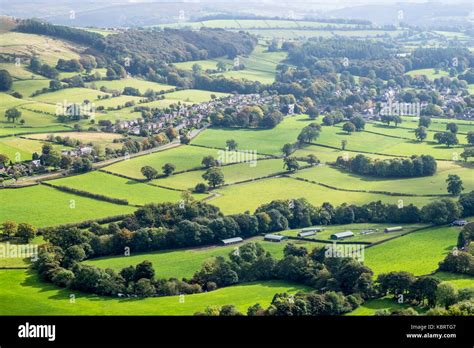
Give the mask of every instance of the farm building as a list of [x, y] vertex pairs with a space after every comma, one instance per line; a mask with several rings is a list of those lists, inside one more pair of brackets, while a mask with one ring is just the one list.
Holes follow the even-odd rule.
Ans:
[[376, 232], [376, 230], [370, 229], [366, 230], [364, 230], [359, 233], [362, 235], [367, 235], [372, 234]]
[[307, 231], [303, 232], [303, 231], [298, 233], [298, 237], [306, 237], [311, 236], [316, 234], [316, 231]]
[[346, 232], [342, 232], [336, 233], [331, 235], [331, 239], [335, 240], [338, 239], [342, 239], [355, 236], [353, 235], [355, 234], [351, 231], [344, 231]]
[[229, 245], [238, 243], [243, 241], [244, 240], [240, 237], [236, 237], [232, 238], [220, 240], [223, 245]]
[[399, 231], [403, 230], [403, 227], [401, 226], [397, 226], [395, 227], [391, 227], [385, 228], [384, 232], [389, 233], [387, 232], [392, 232]]
[[323, 231], [323, 228], [321, 227], [307, 227], [309, 228], [304, 228], [300, 231], [301, 233], [310, 232], [319, 232]]
[[278, 235], [274, 234], [267, 234], [264, 236], [264, 240], [269, 241], [275, 242], [279, 242], [288, 238], [287, 236]]
[[468, 225], [468, 221], [462, 220], [456, 220], [451, 223], [452, 226], [465, 226], [467, 223]]

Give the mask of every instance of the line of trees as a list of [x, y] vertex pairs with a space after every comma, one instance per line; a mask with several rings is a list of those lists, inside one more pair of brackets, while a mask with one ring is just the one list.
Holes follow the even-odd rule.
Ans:
[[336, 161], [336, 166], [357, 174], [374, 176], [379, 177], [414, 177], [431, 176], [435, 174], [437, 169], [437, 162], [431, 155], [411, 156], [410, 158], [400, 159], [386, 159], [382, 160], [378, 159], [373, 159], [362, 154], [359, 154], [352, 158], [346, 158], [342, 156], [339, 156]]

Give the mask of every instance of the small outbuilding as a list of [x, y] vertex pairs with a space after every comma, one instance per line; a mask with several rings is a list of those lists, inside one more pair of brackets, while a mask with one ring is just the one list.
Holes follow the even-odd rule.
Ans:
[[287, 236], [272, 234], [267, 234], [264, 236], [264, 240], [267, 241], [275, 242], [279, 242], [288, 238]]
[[464, 226], [468, 224], [468, 221], [464, 220], [456, 220], [451, 223], [451, 226]]
[[236, 237], [232, 238], [220, 240], [223, 245], [229, 245], [239, 243], [243, 241], [244, 240], [240, 237]]
[[335, 240], [349, 238], [354, 236], [354, 233], [351, 231], [344, 231], [346, 232], [342, 232], [336, 233], [331, 235], [331, 239]]
[[385, 228], [384, 232], [386, 233], [391, 232], [399, 231], [403, 230], [403, 227], [401, 226], [397, 226], [395, 227], [391, 227]]

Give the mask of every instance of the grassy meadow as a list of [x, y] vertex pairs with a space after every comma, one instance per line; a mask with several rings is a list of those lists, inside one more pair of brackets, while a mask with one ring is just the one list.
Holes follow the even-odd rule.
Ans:
[[41, 227], [53, 226], [62, 224], [78, 222], [90, 219], [96, 219], [105, 217], [131, 213], [136, 209], [133, 207], [118, 205], [62, 192], [52, 188], [39, 185], [17, 189], [4, 189], [0, 190], [0, 202], [8, 202], [8, 204], [3, 204], [0, 213], [0, 221], [13, 220], [18, 223], [25, 222]]
[[[164, 189], [159, 187], [151, 186], [146, 184], [97, 171], [81, 175], [50, 181], [51, 185], [65, 186], [79, 190], [114, 198], [125, 199], [131, 204], [139, 205], [143, 205], [147, 203], [178, 202], [181, 200], [181, 193], [177, 191]], [[206, 195], [196, 195], [196, 198], [204, 198]]]
[[[27, 270], [0, 270], [0, 315], [84, 315], [88, 316], [99, 315], [115, 315], [119, 316], [142, 315], [194, 315], [197, 311], [202, 311], [208, 306], [221, 306], [227, 304], [234, 304], [238, 310], [246, 313], [248, 307], [260, 302], [263, 307], [267, 307], [275, 294], [284, 292], [293, 293], [308, 290], [304, 286], [278, 281], [270, 281], [241, 284], [206, 293], [186, 295], [182, 304], [179, 296], [162, 297], [139, 299], [124, 299], [108, 297], [102, 297], [59, 288], [50, 283], [42, 282], [35, 273]], [[75, 301], [71, 301], [71, 295], [75, 296]]]

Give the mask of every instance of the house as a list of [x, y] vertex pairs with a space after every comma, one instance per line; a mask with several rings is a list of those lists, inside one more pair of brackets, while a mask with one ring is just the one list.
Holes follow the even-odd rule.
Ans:
[[80, 147], [79, 150], [80, 155], [90, 155], [92, 152], [93, 148], [89, 146], [83, 146], [85, 147]]
[[62, 155], [67, 156], [73, 157], [77, 156], [77, 154], [76, 150], [62, 150], [61, 153]]
[[329, 237], [333, 240], [342, 239], [352, 237], [354, 236], [354, 233], [351, 231], [344, 231], [346, 232], [341, 232], [333, 234]]
[[42, 165], [41, 164], [40, 160], [32, 160], [31, 163], [32, 167], [37, 168], [38, 168]]
[[287, 236], [278, 235], [274, 234], [267, 234], [264, 236], [264, 240], [267, 241], [275, 242], [279, 242], [288, 238]]
[[451, 223], [451, 226], [464, 226], [468, 224], [468, 221], [464, 220], [456, 220]]
[[224, 245], [229, 245], [239, 243], [243, 241], [244, 240], [240, 237], [233, 237], [235, 238], [230, 238], [221, 240], [221, 243]]
[[401, 226], [397, 226], [395, 227], [391, 227], [385, 228], [384, 232], [387, 233], [392, 232], [399, 231], [403, 230], [403, 227]]

